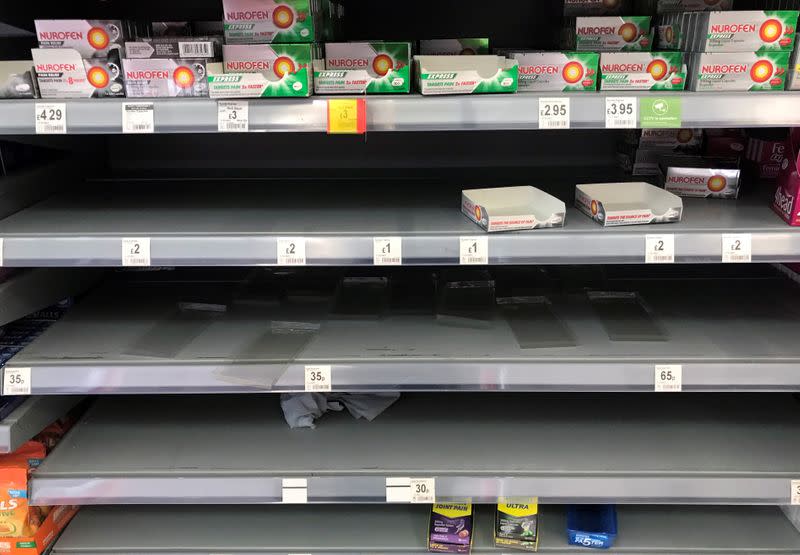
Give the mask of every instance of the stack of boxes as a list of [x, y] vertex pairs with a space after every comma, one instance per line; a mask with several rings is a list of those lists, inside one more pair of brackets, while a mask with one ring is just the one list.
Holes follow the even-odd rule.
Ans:
[[678, 154], [699, 154], [703, 143], [703, 130], [699, 129], [685, 128], [683, 129], [658, 129], [632, 130], [626, 131], [624, 139], [618, 146], [617, 156], [620, 167], [624, 170], [638, 176], [659, 174], [659, 159], [664, 156]]

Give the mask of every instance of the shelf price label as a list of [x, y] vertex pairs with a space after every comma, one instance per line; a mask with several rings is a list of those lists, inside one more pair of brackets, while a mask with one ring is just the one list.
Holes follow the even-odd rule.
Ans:
[[307, 503], [307, 479], [282, 479], [282, 503], [303, 504]]
[[606, 113], [605, 114], [605, 128], [612, 128], [621, 129], [630, 128], [636, 128], [638, 121], [638, 97], [607, 97], [605, 104]]
[[402, 265], [402, 237], [375, 237], [373, 240], [373, 263], [377, 266], [381, 266]]
[[459, 241], [460, 265], [488, 265], [488, 237], [484, 236], [472, 236], [470, 237], [460, 237]]
[[327, 104], [328, 111], [327, 128], [327, 134], [366, 134], [366, 100], [362, 98], [358, 99], [328, 99]]
[[5, 265], [4, 258], [4, 238], [0, 238], [0, 267], [2, 267]]
[[319, 365], [311, 366], [305, 366], [305, 392], [329, 392], [332, 390], [331, 367], [330, 365]]
[[2, 394], [5, 396], [14, 395], [31, 395], [31, 367], [9, 368], [4, 369]]
[[672, 365], [655, 365], [655, 392], [678, 392], [682, 391], [682, 365], [670, 364]]
[[539, 98], [539, 129], [570, 129], [570, 99], [566, 97], [558, 98]]
[[154, 117], [154, 103], [150, 102], [127, 102], [122, 104], [122, 130], [124, 134], [151, 134], [155, 132]]
[[306, 240], [302, 237], [288, 237], [286, 238], [278, 238], [277, 243], [277, 264], [280, 266], [291, 266], [306, 265]]
[[249, 103], [246, 101], [218, 101], [218, 130], [220, 133], [231, 132], [238, 132], [245, 133], [249, 132]]
[[800, 505], [800, 480], [791, 480], [791, 488], [790, 505]]
[[675, 263], [674, 235], [670, 234], [656, 235], [649, 234], [645, 236], [645, 263]]
[[431, 504], [435, 503], [436, 498], [435, 491], [435, 478], [421, 478], [395, 477], [393, 478], [386, 478], [386, 499], [387, 503], [408, 503]]
[[724, 234], [722, 237], [722, 263], [750, 263], [752, 260], [752, 234]]
[[67, 109], [65, 103], [35, 103], [35, 126], [36, 134], [67, 134]]
[[151, 266], [150, 242], [150, 238], [122, 238], [122, 266], [147, 267]]

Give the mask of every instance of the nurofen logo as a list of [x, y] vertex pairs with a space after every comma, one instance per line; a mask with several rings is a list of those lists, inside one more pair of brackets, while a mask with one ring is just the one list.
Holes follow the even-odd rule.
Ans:
[[68, 40], [77, 41], [82, 41], [84, 37], [83, 32], [71, 31], [43, 31], [38, 33], [38, 41], [64, 41]]
[[582, 27], [577, 27], [577, 34], [583, 36], [587, 36], [608, 35], [616, 33], [617, 29], [615, 27], [603, 26], [605, 27], [595, 26], [586, 26]]
[[769, 19], [762, 24], [759, 30], [759, 36], [761, 40], [767, 43], [772, 43], [779, 39], [783, 34], [783, 26], [779, 20], [772, 18], [774, 19]]
[[227, 11], [224, 18], [228, 21], [237, 22], [244, 21], [265, 20], [270, 18], [270, 13], [266, 10], [250, 10], [246, 11]]
[[385, 76], [388, 72], [394, 68], [394, 62], [390, 56], [386, 54], [379, 54], [373, 59], [372, 66], [373, 71], [379, 76]]
[[192, 87], [194, 85], [195, 79], [193, 71], [189, 68], [184, 66], [179, 66], [174, 70], [173, 75], [173, 80], [176, 85], [180, 88], [184, 89]]
[[[701, 67], [701, 73], [720, 74], [735, 74], [747, 72], [747, 64], [707, 64], [702, 66]], [[755, 68], [754, 64], [753, 68]]]
[[102, 27], [93, 27], [89, 32], [87, 36], [87, 40], [92, 47], [97, 50], [104, 50], [110, 45], [110, 38], [107, 32]]
[[108, 72], [102, 67], [95, 66], [90, 68], [87, 74], [87, 78], [90, 84], [98, 89], [103, 89], [110, 85], [111, 78]]
[[62, 73], [66, 72], [77, 71], [78, 67], [75, 63], [42, 63], [35, 66], [37, 73]]
[[169, 71], [165, 70], [135, 70], [131, 71], [126, 71], [125, 75], [126, 79], [147, 80], [169, 79]]
[[750, 76], [753, 82], [758, 83], [764, 83], [772, 77], [775, 69], [773, 64], [768, 60], [760, 60], [754, 63], [750, 71]]
[[584, 67], [581, 63], [574, 61], [566, 63], [562, 72], [562, 77], [566, 83], [573, 84], [579, 82], [584, 77], [585, 71]]
[[225, 72], [245, 72], [268, 71], [271, 69], [270, 62], [269, 60], [264, 59], [262, 60], [241, 60], [225, 61]]
[[714, 175], [708, 179], [706, 185], [709, 190], [716, 193], [723, 191], [727, 186], [727, 181], [725, 177], [721, 175]]
[[356, 69], [362, 69], [369, 66], [369, 61], [365, 58], [354, 59], [352, 58], [328, 58], [325, 65], [329, 68]]
[[667, 179], [667, 183], [682, 184], [701, 184], [705, 183], [705, 178], [697, 176], [674, 175], [670, 175]]

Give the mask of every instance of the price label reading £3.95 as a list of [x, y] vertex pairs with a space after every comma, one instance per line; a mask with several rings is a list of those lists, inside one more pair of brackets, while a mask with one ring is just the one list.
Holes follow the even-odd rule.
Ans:
[[636, 128], [638, 120], [638, 99], [635, 97], [606, 97], [606, 105], [605, 124], [606, 128]]

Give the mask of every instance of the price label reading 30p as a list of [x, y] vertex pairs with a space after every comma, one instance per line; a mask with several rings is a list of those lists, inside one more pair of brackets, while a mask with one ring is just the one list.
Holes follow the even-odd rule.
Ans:
[[35, 106], [35, 128], [37, 134], [67, 134], [67, 111], [65, 103], [37, 103]]
[[606, 110], [605, 124], [606, 128], [636, 128], [638, 120], [638, 99], [635, 97], [607, 97], [605, 106]]
[[752, 259], [752, 238], [751, 234], [727, 234], [722, 236], [722, 263], [750, 263]]
[[305, 238], [298, 237], [280, 238], [277, 241], [277, 264], [280, 266], [289, 266], [306, 265], [306, 243]]
[[565, 97], [560, 98], [539, 98], [539, 129], [570, 129], [570, 99]]
[[435, 487], [435, 478], [411, 478], [411, 503], [433, 504], [436, 500]]
[[655, 365], [655, 391], [660, 392], [678, 392], [682, 391], [682, 365], [676, 365]]
[[249, 131], [249, 105], [247, 101], [218, 101], [218, 131], [223, 133], [226, 132], [240, 132], [245, 133]]
[[645, 263], [674, 263], [675, 259], [674, 235], [670, 234], [663, 235], [645, 235]]
[[332, 390], [331, 367], [330, 365], [319, 365], [315, 366], [305, 366], [305, 391], [310, 392], [329, 392]]

